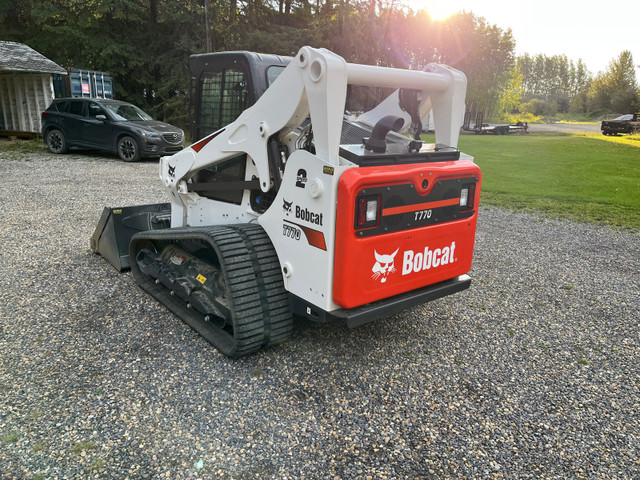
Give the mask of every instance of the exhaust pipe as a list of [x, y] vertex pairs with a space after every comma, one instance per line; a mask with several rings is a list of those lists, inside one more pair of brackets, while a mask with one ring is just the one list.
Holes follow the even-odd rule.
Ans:
[[404, 120], [400, 117], [389, 115], [379, 120], [374, 127], [370, 137], [365, 139], [364, 144], [366, 149], [378, 153], [385, 153], [386, 149], [386, 137], [390, 130], [391, 131], [398, 132], [404, 124]]

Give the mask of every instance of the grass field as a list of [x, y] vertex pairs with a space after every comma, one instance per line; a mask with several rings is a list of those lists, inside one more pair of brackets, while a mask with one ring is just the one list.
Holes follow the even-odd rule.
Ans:
[[[541, 213], [549, 216], [634, 229], [640, 229], [640, 136], [606, 137], [600, 134], [531, 133], [533, 134], [503, 136], [463, 134], [460, 138], [459, 148], [464, 152], [474, 156], [483, 173], [481, 205]], [[0, 151], [12, 151], [23, 155], [33, 152], [47, 150], [41, 140], [36, 139], [28, 141], [0, 141]], [[434, 142], [434, 135], [425, 135], [425, 141]]]
[[542, 213], [549, 216], [636, 229], [640, 227], [640, 138], [636, 136], [606, 137], [600, 134], [571, 134], [542, 133], [536, 134], [501, 136], [460, 135], [459, 148], [464, 152], [474, 156], [483, 173], [481, 205]]
[[48, 148], [46, 146], [43, 142], [42, 139], [38, 138], [27, 140], [18, 139], [12, 140], [0, 137], [0, 152], [7, 152], [28, 153], [44, 151]]

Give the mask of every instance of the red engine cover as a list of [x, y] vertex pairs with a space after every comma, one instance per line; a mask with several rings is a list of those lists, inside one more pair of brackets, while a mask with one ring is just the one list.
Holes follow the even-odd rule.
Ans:
[[[333, 293], [335, 302], [343, 308], [352, 308], [456, 277], [469, 272], [472, 262], [481, 180], [481, 171], [471, 160], [356, 168], [348, 169], [340, 179], [338, 195]], [[376, 225], [367, 224], [365, 228], [358, 228], [356, 213], [358, 198], [378, 199], [378, 219]], [[460, 192], [465, 189], [468, 193], [467, 205], [460, 206]]]

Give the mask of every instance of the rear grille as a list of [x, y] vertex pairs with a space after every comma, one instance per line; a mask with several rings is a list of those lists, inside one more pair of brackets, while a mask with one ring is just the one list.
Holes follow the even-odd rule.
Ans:
[[168, 143], [173, 144], [178, 144], [182, 142], [182, 137], [184, 136], [180, 133], [175, 132], [177, 133], [166, 133], [162, 135], [163, 139]]
[[[384, 201], [383, 209], [386, 209], [394, 207], [403, 206], [407, 204], [402, 197], [398, 195], [393, 195]], [[404, 220], [405, 214], [383, 217], [384, 226], [392, 227], [396, 227]]]
[[365, 137], [369, 137], [371, 135], [371, 131], [367, 129], [362, 126], [343, 120], [343, 124], [341, 138], [341, 144], [362, 144]]

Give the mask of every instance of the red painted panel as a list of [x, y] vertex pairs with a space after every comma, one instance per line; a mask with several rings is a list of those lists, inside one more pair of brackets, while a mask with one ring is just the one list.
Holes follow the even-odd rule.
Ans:
[[[469, 217], [425, 226], [371, 236], [359, 236], [354, 227], [356, 198], [363, 189], [411, 183], [420, 194], [426, 197], [438, 180], [477, 177], [474, 205], [478, 205], [480, 193], [481, 174], [479, 169], [471, 160], [394, 166], [353, 168], [346, 171], [340, 179], [338, 195], [333, 293], [335, 302], [343, 308], [351, 308], [446, 280], [466, 273], [471, 269], [477, 219], [477, 210]], [[409, 213], [440, 206], [455, 206], [456, 202], [449, 199], [435, 200], [409, 206], [382, 208], [382, 215], [393, 213]], [[429, 187], [423, 190], [422, 185], [425, 178], [429, 179]]]

